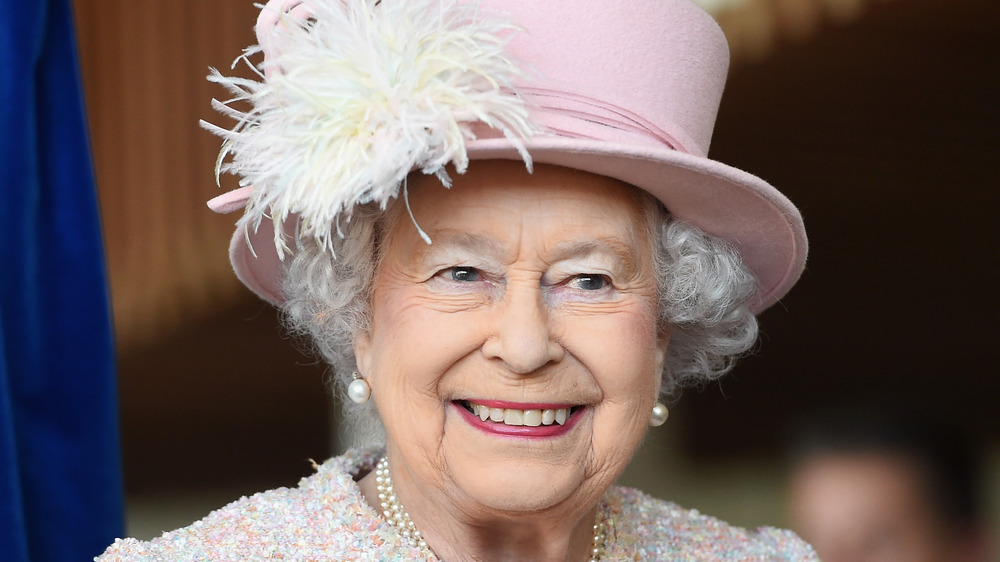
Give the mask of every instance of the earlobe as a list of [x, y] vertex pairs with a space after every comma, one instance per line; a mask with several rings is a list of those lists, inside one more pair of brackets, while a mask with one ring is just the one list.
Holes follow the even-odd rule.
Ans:
[[358, 372], [371, 383], [373, 377], [372, 368], [372, 342], [369, 334], [366, 330], [356, 336], [352, 345]]
[[656, 343], [654, 353], [654, 381], [653, 391], [656, 396], [660, 395], [662, 388], [662, 381], [664, 374], [664, 369], [667, 351], [670, 339], [669, 332], [665, 330], [660, 335]]
[[662, 373], [665, 363], [666, 356], [670, 341], [670, 334], [669, 330], [664, 330], [660, 335], [657, 343], [656, 358], [657, 372]]

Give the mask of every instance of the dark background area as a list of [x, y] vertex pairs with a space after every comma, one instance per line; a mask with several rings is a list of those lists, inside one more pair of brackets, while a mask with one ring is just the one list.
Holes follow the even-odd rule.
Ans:
[[827, 28], [809, 43], [778, 49], [762, 63], [740, 65], [731, 72], [710, 154], [713, 158], [754, 172], [782, 190], [802, 211], [811, 245], [806, 274], [783, 301], [763, 314], [760, 353], [741, 362], [731, 376], [701, 392], [688, 391], [674, 410], [684, 422], [685, 447], [699, 457], [722, 458], [776, 452], [789, 423], [814, 411], [863, 405], [917, 410], [968, 430], [980, 444], [998, 440], [1000, 424], [995, 405], [1000, 396], [1000, 369], [997, 365], [1000, 307], [998, 296], [1000, 196], [1000, 8], [995, 1], [916, 1], [875, 3], [865, 16], [848, 26]]
[[156, 344], [119, 359], [123, 456], [126, 491], [131, 494], [161, 493], [170, 489], [187, 490], [223, 488], [253, 491], [295, 484], [299, 478], [313, 472], [309, 459], [323, 460], [331, 454], [330, 434], [332, 397], [326, 385], [327, 370], [304, 352], [303, 346], [288, 339], [273, 308], [249, 294], [243, 302], [197, 322]]
[[[715, 159], [751, 171], [779, 188], [802, 209], [811, 245], [809, 264], [801, 281], [783, 301], [762, 315], [762, 338], [759, 353], [742, 361], [728, 378], [700, 390], [688, 390], [673, 408], [670, 423], [679, 428], [684, 452], [703, 462], [719, 462], [778, 453], [787, 427], [804, 414], [839, 405], [904, 403], [963, 427], [983, 446], [999, 441], [1000, 419], [994, 412], [1000, 392], [996, 362], [998, 330], [998, 168], [1000, 9], [994, 0], [909, 0], [873, 3], [864, 16], [848, 25], [828, 25], [808, 41], [783, 44], [761, 62], [741, 62], [732, 68], [710, 155]], [[307, 458], [324, 458], [331, 450], [330, 398], [323, 369], [283, 336], [273, 310], [247, 293], [244, 299], [182, 324], [171, 336], [124, 351], [120, 360], [123, 450], [128, 493], [237, 484], [254, 490], [290, 484], [311, 471]]]

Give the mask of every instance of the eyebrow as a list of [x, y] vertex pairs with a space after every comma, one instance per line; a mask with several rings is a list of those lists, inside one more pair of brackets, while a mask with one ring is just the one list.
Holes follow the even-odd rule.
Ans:
[[449, 229], [444, 229], [431, 234], [432, 244], [420, 244], [416, 252], [417, 256], [421, 258], [436, 251], [445, 246], [452, 247], [457, 247], [477, 254], [491, 256], [501, 256], [508, 252], [501, 242], [488, 236]]
[[[431, 234], [432, 245], [420, 244], [415, 252], [417, 257], [421, 259], [445, 247], [455, 247], [485, 257], [501, 257], [511, 252], [501, 242], [489, 236], [450, 229], [444, 229]], [[616, 238], [602, 237], [561, 243], [555, 246], [549, 259], [553, 263], [576, 257], [598, 254], [610, 255], [617, 259], [627, 271], [635, 271], [636, 267], [635, 249], [625, 244]]]
[[574, 257], [595, 254], [609, 254], [617, 258], [630, 272], [635, 270], [635, 249], [628, 246], [616, 238], [600, 238], [568, 242], [555, 246], [553, 253], [553, 261], [559, 261]]

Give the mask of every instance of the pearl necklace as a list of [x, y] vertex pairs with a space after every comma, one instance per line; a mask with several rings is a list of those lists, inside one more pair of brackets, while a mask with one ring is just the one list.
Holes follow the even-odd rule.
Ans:
[[[412, 546], [420, 550], [424, 558], [436, 557], [427, 544], [396, 496], [389, 469], [389, 462], [387, 456], [383, 456], [378, 462], [375, 469], [376, 479], [376, 488], [383, 516], [388, 523], [398, 528], [405, 541]], [[606, 523], [604, 509], [599, 507], [593, 530], [593, 535], [590, 561], [595, 562], [601, 558], [606, 537], [605, 529]]]

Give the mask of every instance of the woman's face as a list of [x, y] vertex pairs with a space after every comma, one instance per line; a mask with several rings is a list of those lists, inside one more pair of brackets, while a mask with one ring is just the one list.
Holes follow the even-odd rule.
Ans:
[[609, 487], [628, 463], [644, 432], [657, 397], [667, 340], [657, 329], [656, 288], [647, 223], [633, 188], [612, 179], [558, 167], [539, 166], [531, 176], [517, 162], [477, 162], [448, 189], [425, 177], [410, 178], [409, 197], [415, 221], [433, 240], [426, 245], [404, 210], [389, 232], [374, 287], [371, 330], [355, 342], [359, 369], [369, 382], [386, 430], [397, 488], [411, 490], [403, 502], [444, 493], [448, 502], [465, 510], [533, 512], [551, 508], [584, 509]]

